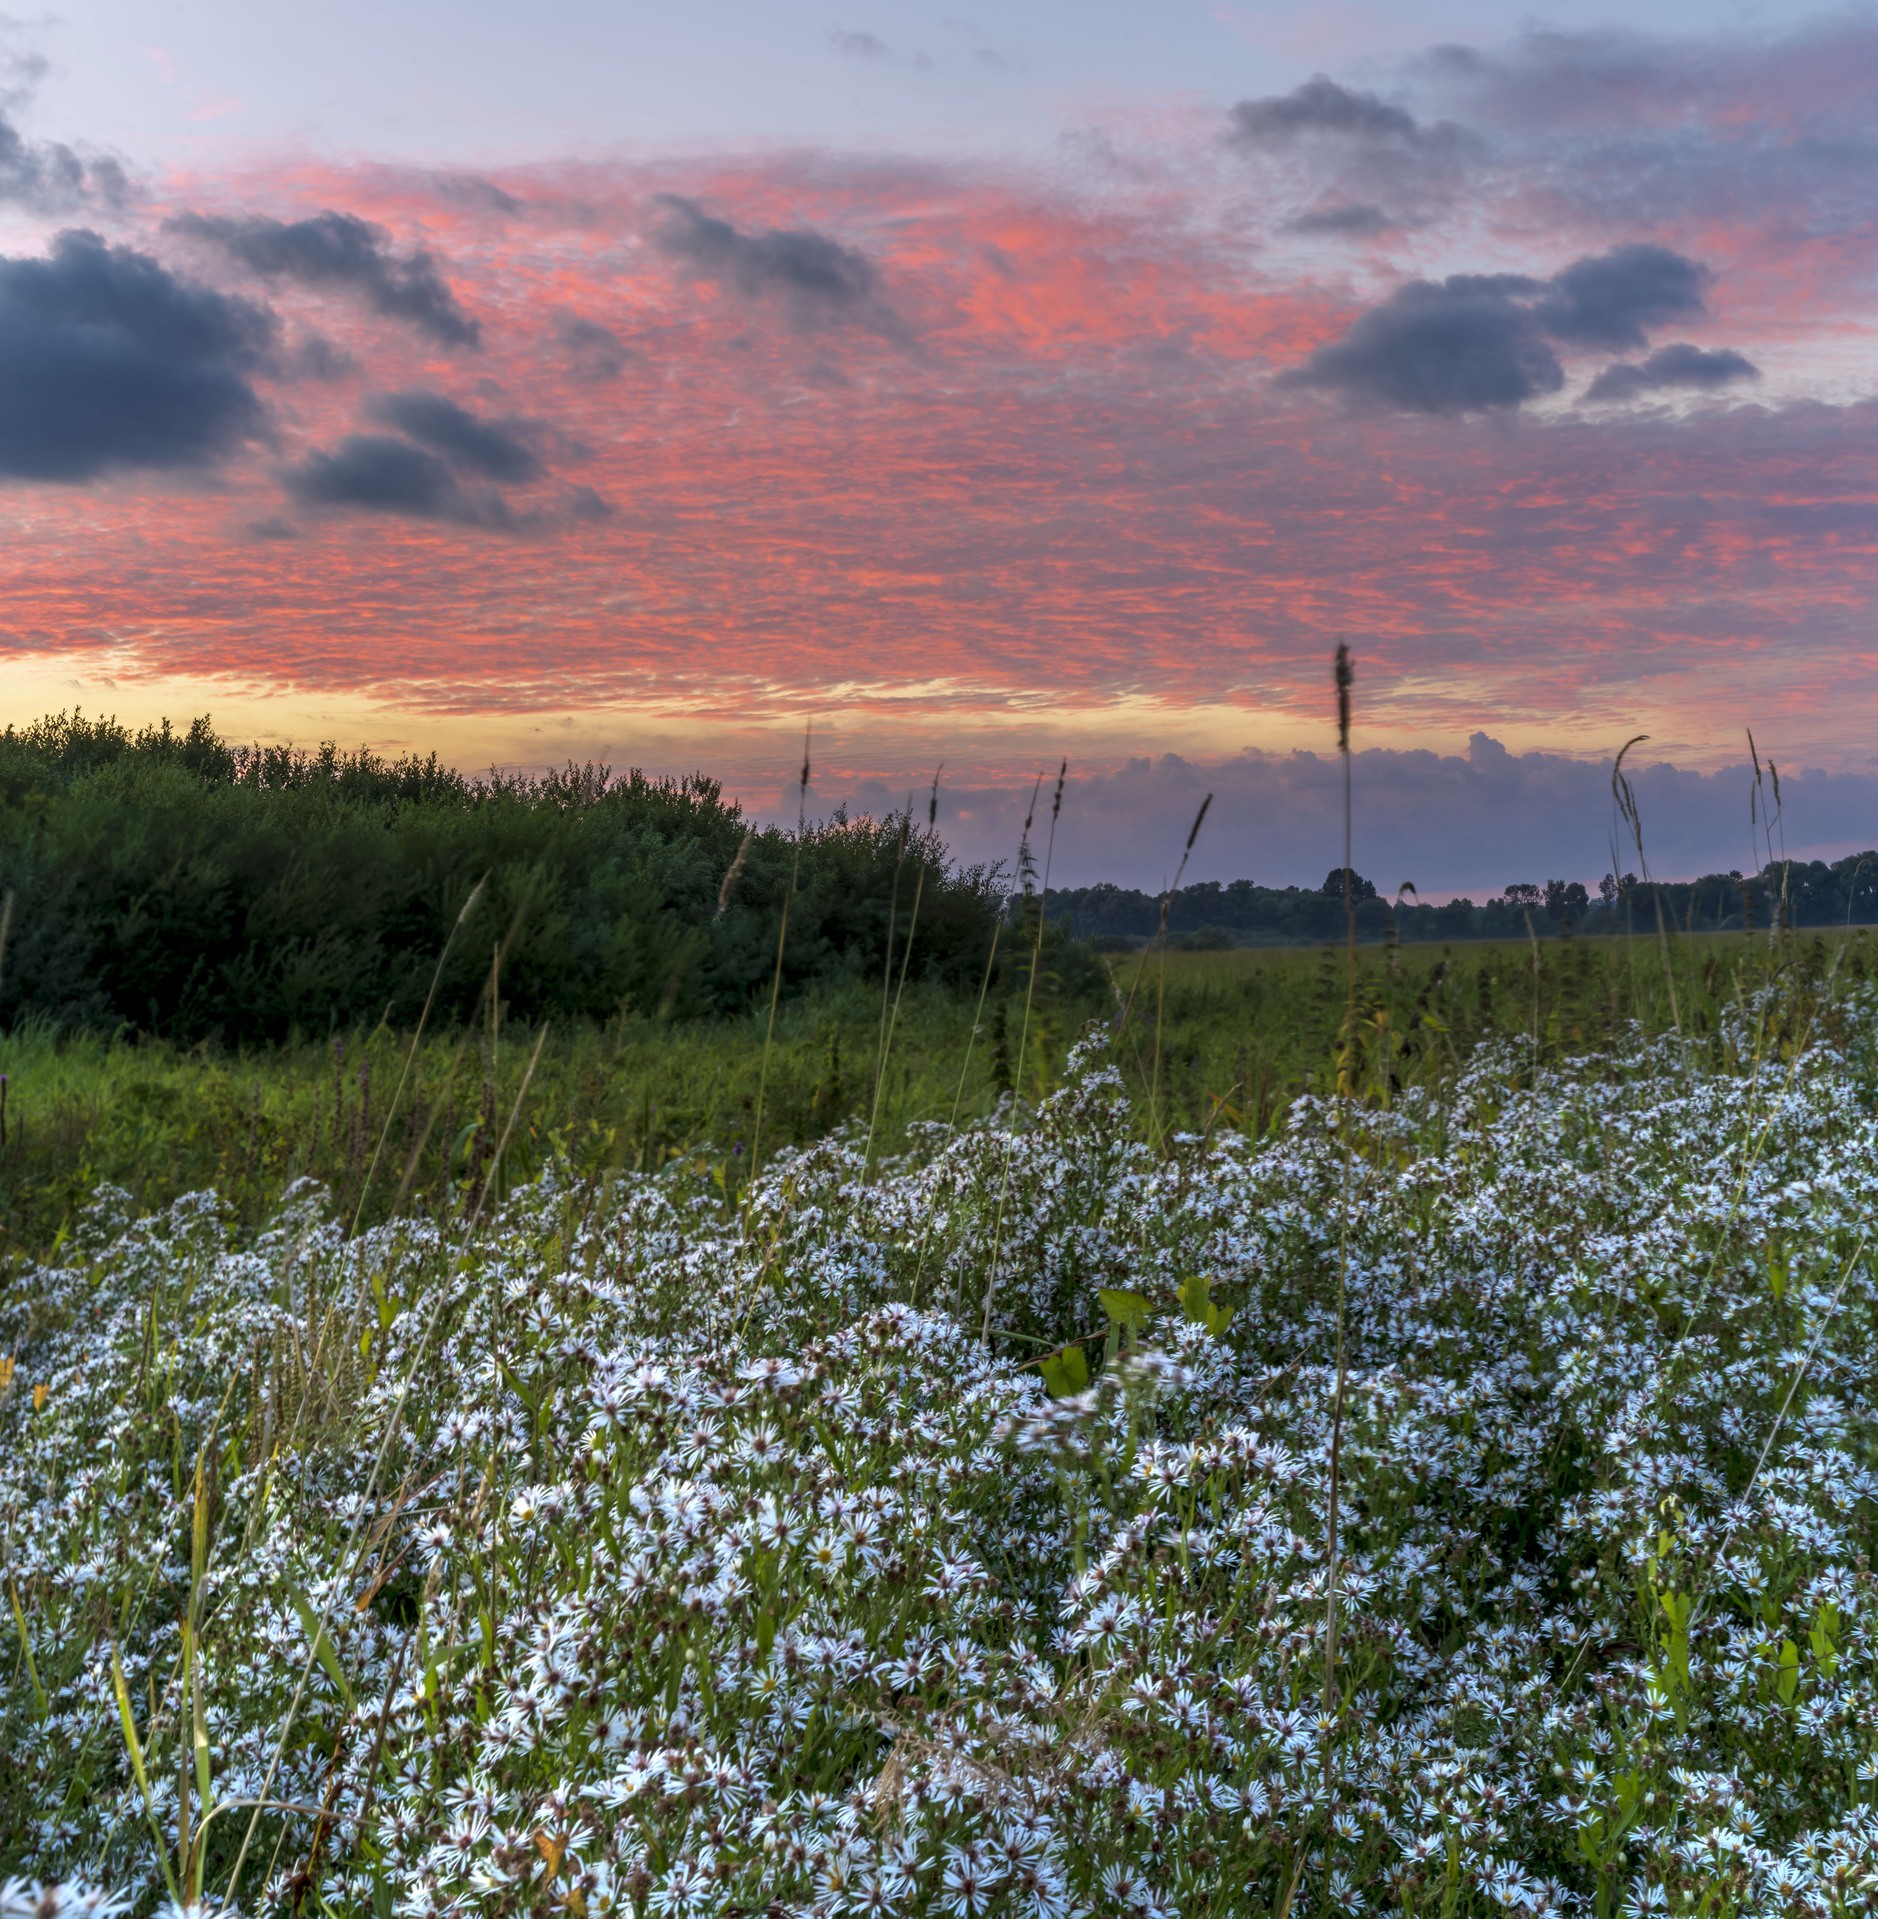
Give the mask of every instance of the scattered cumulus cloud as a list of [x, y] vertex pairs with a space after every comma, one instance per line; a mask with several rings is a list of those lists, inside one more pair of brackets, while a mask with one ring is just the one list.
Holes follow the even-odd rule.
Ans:
[[1557, 275], [1535, 311], [1540, 324], [1554, 337], [1574, 345], [1615, 350], [1637, 349], [1647, 344], [1645, 329], [1702, 313], [1703, 291], [1711, 276], [1705, 267], [1659, 244], [1629, 243], [1574, 262]]
[[218, 247], [264, 278], [351, 292], [379, 314], [408, 323], [440, 345], [472, 348], [480, 343], [480, 324], [462, 307], [432, 255], [421, 248], [399, 255], [384, 229], [353, 214], [330, 210], [290, 222], [261, 215], [225, 216], [184, 213], [167, 222], [168, 231]]
[[367, 421], [392, 431], [348, 433], [332, 450], [315, 449], [280, 476], [290, 498], [305, 508], [350, 510], [496, 530], [511, 530], [526, 524], [529, 516], [518, 514], [500, 488], [532, 484], [547, 470], [533, 443], [539, 428], [531, 421], [486, 418], [427, 388], [371, 395], [363, 405]]
[[1371, 238], [1398, 231], [1401, 223], [1383, 208], [1372, 202], [1348, 202], [1310, 210], [1296, 216], [1286, 223], [1288, 230], [1301, 235], [1358, 239]]
[[91, 206], [108, 211], [122, 208], [131, 197], [128, 177], [120, 161], [107, 156], [86, 156], [65, 143], [30, 140], [22, 134], [7, 113], [0, 108], [0, 201], [42, 214], [68, 214]]
[[251, 380], [270, 364], [279, 329], [268, 309], [178, 276], [149, 255], [82, 229], [59, 233], [46, 257], [0, 258], [0, 474], [11, 479], [77, 483], [124, 470], [200, 470], [213, 466], [241, 444], [264, 437], [268, 422]]
[[833, 26], [827, 32], [828, 43], [838, 52], [853, 59], [872, 62], [886, 61], [892, 57], [892, 48], [883, 40], [871, 32]]
[[1674, 343], [1658, 349], [1640, 363], [1616, 363], [1602, 370], [1584, 395], [1591, 403], [1615, 403], [1666, 390], [1710, 390], [1759, 377], [1759, 369], [1741, 353], [1730, 349], [1706, 350], [1687, 343]]
[[1374, 93], [1350, 89], [1319, 73], [1287, 94], [1239, 101], [1230, 110], [1230, 138], [1238, 145], [1253, 147], [1285, 147], [1307, 137], [1320, 136], [1356, 141], [1417, 144], [1429, 134], [1408, 110]]
[[795, 325], [807, 329], [844, 322], [886, 334], [900, 334], [904, 328], [881, 297], [879, 272], [866, 254], [811, 228], [741, 230], [727, 220], [708, 213], [694, 200], [665, 192], [655, 197], [661, 215], [652, 235], [658, 250], [687, 271], [749, 299], [780, 299]]
[[1489, 409], [1509, 409], [1561, 390], [1565, 373], [1526, 299], [1539, 284], [1522, 276], [1455, 275], [1440, 282], [1412, 281], [1357, 319], [1342, 338], [1317, 350], [1304, 364], [1281, 377], [1284, 384], [1336, 392], [1350, 399], [1412, 413], [1453, 414]]
[[577, 377], [586, 382], [602, 382], [616, 378], [633, 357], [632, 351], [611, 327], [576, 314], [564, 312], [557, 315], [554, 322], [556, 338], [565, 351]]
[[1449, 414], [1511, 409], [1561, 391], [1566, 375], [1553, 343], [1606, 349], [1644, 346], [1648, 328], [1702, 311], [1707, 269], [1663, 246], [1630, 242], [1577, 260], [1547, 281], [1516, 274], [1450, 276], [1441, 281], [1412, 280], [1356, 320], [1340, 339], [1317, 349], [1302, 365], [1281, 376], [1281, 384], [1336, 392], [1352, 400], [1412, 413]]
[[420, 389], [373, 396], [365, 406], [370, 419], [389, 426], [445, 459], [454, 467], [503, 484], [525, 484], [541, 476], [542, 462], [525, 436], [531, 430], [525, 422], [484, 420], [443, 395]]
[[282, 475], [289, 497], [303, 507], [353, 510], [487, 528], [508, 528], [514, 519], [500, 495], [489, 489], [467, 489], [444, 457], [409, 440], [387, 435], [350, 433], [331, 451], [315, 450]]

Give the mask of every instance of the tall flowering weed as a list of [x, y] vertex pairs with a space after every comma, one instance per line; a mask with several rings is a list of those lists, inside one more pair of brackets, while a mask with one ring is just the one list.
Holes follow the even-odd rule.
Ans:
[[[596, 1186], [545, 1177], [475, 1231], [407, 1220], [352, 1238], [302, 1191], [258, 1242], [237, 1246], [212, 1195], [136, 1223], [104, 1192], [68, 1250], [0, 1305], [0, 1510], [6, 1595], [0, 1722], [0, 1863], [5, 1913], [239, 1902], [249, 1912], [1074, 1915], [1350, 1912], [1850, 1915], [1878, 1908], [1878, 1432], [1870, 1223], [1878, 1214], [1878, 1006], [1849, 1001], [1834, 1043], [1769, 1043], [1766, 1006], [1702, 1045], [1655, 1041], [1536, 1072], [1524, 1048], [1487, 1048], [1444, 1089], [1349, 1113], [1306, 1099], [1267, 1142], [1220, 1134], [1148, 1152], [1095, 1045], [1037, 1114], [929, 1137], [884, 1169], [840, 1137], [771, 1169], [738, 1208], [694, 1165]], [[1326, 1503], [1345, 1155], [1350, 1188], [1337, 1681], [1325, 1692]]]

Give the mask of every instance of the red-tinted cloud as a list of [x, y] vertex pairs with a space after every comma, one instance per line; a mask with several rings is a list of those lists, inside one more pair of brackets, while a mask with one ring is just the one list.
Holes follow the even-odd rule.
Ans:
[[[1367, 725], [1456, 740], [1481, 725], [1573, 739], [1670, 714], [1683, 748], [1712, 756], [1746, 719], [1801, 729], [1824, 761], [1860, 761], [1878, 511], [1878, 405], [1809, 398], [1809, 353], [1829, 399], [1843, 401], [1872, 242], [1847, 212], [1851, 161], [1811, 132], [1856, 103], [1841, 83], [1805, 91], [1825, 56], [1809, 41], [1766, 67], [1645, 43], [1531, 44], [1421, 75], [1431, 104], [1380, 125], [1416, 169], [1306, 139], [1235, 144], [1227, 108], [1182, 119], [1129, 162], [1040, 171], [783, 155], [591, 162], [496, 177], [308, 167], [168, 183], [140, 231], [175, 271], [274, 305], [283, 343], [265, 393], [273, 434], [183, 487], [136, 478], [5, 491], [4, 646], [48, 656], [111, 652], [116, 671], [372, 695], [437, 717], [639, 706], [727, 723], [835, 711], [856, 778], [867, 772], [867, 731], [966, 730], [988, 768], [1003, 726], [1074, 725], [1126, 710], [1162, 747], [1237, 713], [1254, 742], [1319, 711], [1325, 658], [1340, 638], [1360, 648]], [[1673, 342], [1696, 365], [1747, 354], [1766, 379], [1725, 393], [1621, 377], [1580, 406], [1620, 336], [1548, 322], [1565, 389], [1510, 419], [1416, 418], [1284, 384], [1412, 281], [1517, 271], [1541, 294], [1580, 260], [1645, 257], [1698, 261], [1702, 295], [1621, 335], [1630, 361]], [[381, 279], [269, 268], [285, 235], [353, 236], [368, 222]], [[1354, 240], [1297, 219], [1356, 186], [1379, 213]], [[423, 259], [425, 312], [473, 316], [477, 333], [414, 325], [396, 275]], [[1878, 70], [1878, 36], [1852, 37], [1833, 56]], [[499, 469], [472, 427], [519, 449]]]

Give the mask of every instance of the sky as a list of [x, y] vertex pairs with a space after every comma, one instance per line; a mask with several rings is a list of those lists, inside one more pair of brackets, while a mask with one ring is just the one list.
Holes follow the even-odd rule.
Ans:
[[1315, 884], [1342, 853], [1330, 658], [1341, 641], [1356, 657], [1356, 866], [1434, 897], [1610, 868], [1610, 759], [1630, 738], [1655, 871], [1743, 868], [1766, 854], [1750, 833], [1747, 730], [1782, 773], [1787, 851], [1825, 857], [1878, 842], [1873, 553], [1878, 543], [1878, 13], [1768, 5], [1284, 4], [1015, 0], [979, 16], [908, 6], [548, 4], [96, 0], [0, 26], [0, 691], [9, 720], [75, 707], [136, 723], [208, 713], [232, 736], [435, 752], [468, 768], [587, 761], [713, 774], [763, 817], [793, 818], [806, 727], [813, 811], [896, 808], [940, 778], [940, 830], [966, 859], [1009, 859], [1037, 778], [1070, 767], [1051, 871], [1059, 883], [1162, 884], [1204, 794], [1216, 795], [1189, 874]]

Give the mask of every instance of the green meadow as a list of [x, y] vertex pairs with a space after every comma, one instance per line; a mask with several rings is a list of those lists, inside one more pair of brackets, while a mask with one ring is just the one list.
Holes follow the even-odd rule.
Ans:
[[1543, 1061], [1611, 1046], [1634, 1020], [1648, 1033], [1712, 1034], [1726, 1004], [1777, 978], [1862, 980], [1874, 954], [1870, 932], [1728, 934], [1359, 947], [1354, 959], [1356, 1024], [1345, 1048], [1346, 954], [1342, 948], [1172, 951], [1046, 960], [1027, 1011], [1023, 969], [998, 966], [978, 990], [929, 982], [839, 981], [781, 1001], [770, 1033], [766, 1005], [716, 1018], [538, 1022], [496, 1016], [421, 1036], [384, 1024], [273, 1044], [231, 1047], [60, 1031], [29, 1020], [1, 1039], [0, 1225], [11, 1260], [49, 1251], [100, 1183], [123, 1187], [140, 1213], [211, 1187], [250, 1228], [268, 1219], [296, 1180], [317, 1181], [348, 1221], [448, 1205], [491, 1180], [504, 1193], [556, 1160], [576, 1175], [649, 1170], [692, 1159], [728, 1192], [747, 1179], [750, 1159], [844, 1131], [879, 1154], [902, 1151], [921, 1124], [981, 1121], [1014, 1091], [1038, 1099], [1057, 1084], [1071, 1045], [1092, 1024], [1113, 1034], [1136, 1125], [1152, 1145], [1183, 1132], [1269, 1134], [1300, 1093], [1332, 1091], [1342, 1069], [1379, 1101], [1448, 1075], [1484, 1037], [1515, 1035]]

